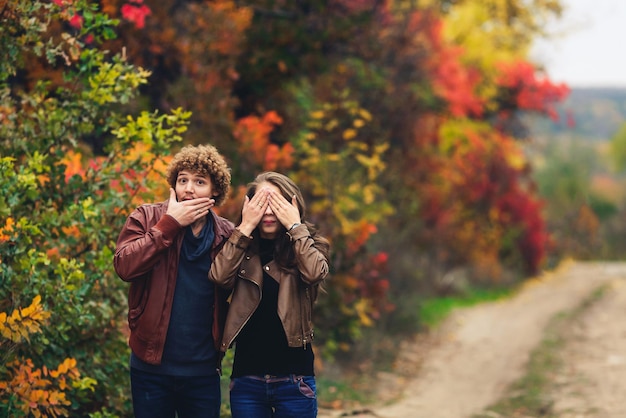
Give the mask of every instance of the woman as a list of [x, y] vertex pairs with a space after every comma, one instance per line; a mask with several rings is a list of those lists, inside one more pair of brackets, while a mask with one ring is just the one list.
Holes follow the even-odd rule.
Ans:
[[225, 352], [236, 340], [230, 395], [232, 418], [296, 417], [300, 418], [317, 417], [317, 404], [314, 371], [314, 355], [311, 345], [313, 330], [311, 316], [320, 283], [326, 278], [329, 270], [329, 242], [317, 234], [314, 226], [304, 220], [305, 206], [301, 192], [292, 180], [277, 172], [266, 172], [259, 175], [248, 187], [239, 224], [216, 258], [209, 272], [210, 280], [223, 287], [234, 289], [220, 349]]

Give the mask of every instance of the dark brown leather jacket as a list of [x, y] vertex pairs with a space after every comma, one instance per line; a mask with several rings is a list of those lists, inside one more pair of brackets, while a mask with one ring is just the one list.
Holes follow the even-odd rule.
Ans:
[[234, 288], [222, 340], [221, 350], [225, 352], [233, 343], [237, 336], [259, 305], [262, 296], [263, 270], [279, 283], [278, 306], [278, 315], [282, 323], [290, 347], [306, 346], [313, 339], [312, 311], [317, 295], [320, 282], [327, 276], [329, 269], [328, 261], [323, 254], [314, 247], [314, 242], [304, 224], [293, 229], [289, 234], [294, 246], [297, 268], [289, 270], [281, 269], [274, 261], [262, 266], [259, 255], [255, 253], [254, 247], [250, 245], [252, 239], [235, 229], [214, 261], [209, 272], [209, 278], [217, 284], [226, 288]]
[[[128, 295], [128, 322], [130, 329], [129, 344], [134, 354], [143, 361], [150, 364], [160, 364], [171, 313], [172, 304], [177, 275], [180, 250], [185, 229], [172, 217], [166, 214], [167, 202], [143, 205], [134, 210], [128, 218], [118, 238], [114, 259], [114, 267], [119, 277], [123, 280], [131, 283]], [[214, 310], [213, 335], [218, 352], [227, 310], [227, 302], [228, 292], [216, 286]], [[217, 254], [234, 229], [234, 225], [229, 221], [216, 215], [211, 210], [210, 214], [214, 224], [215, 237], [211, 251], [211, 256], [214, 260]]]

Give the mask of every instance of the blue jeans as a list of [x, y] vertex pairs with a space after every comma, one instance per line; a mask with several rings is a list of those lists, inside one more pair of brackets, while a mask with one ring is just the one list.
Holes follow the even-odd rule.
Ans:
[[316, 384], [314, 376], [299, 376], [291, 375], [282, 377], [266, 376], [245, 376], [232, 379], [230, 385], [230, 397], [232, 418], [315, 418], [317, 414]]
[[136, 418], [175, 418], [177, 413], [177, 418], [219, 418], [221, 402], [220, 379], [219, 375], [190, 377], [161, 375], [146, 372], [135, 368], [131, 368], [131, 385], [134, 414]]

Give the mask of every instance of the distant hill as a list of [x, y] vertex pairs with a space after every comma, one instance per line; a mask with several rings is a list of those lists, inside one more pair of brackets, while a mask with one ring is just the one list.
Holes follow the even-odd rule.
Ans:
[[[523, 117], [531, 137], [547, 137], [572, 136], [590, 140], [610, 140], [622, 124], [626, 123], [626, 88], [574, 88], [566, 100], [557, 106], [560, 119], [557, 123], [546, 117], [527, 116]], [[571, 127], [569, 121], [575, 122]]]

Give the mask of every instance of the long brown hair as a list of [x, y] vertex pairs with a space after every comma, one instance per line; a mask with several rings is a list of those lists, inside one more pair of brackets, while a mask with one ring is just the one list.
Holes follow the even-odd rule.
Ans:
[[[259, 185], [266, 182], [272, 184], [278, 188], [285, 199], [291, 202], [294, 195], [296, 196], [296, 201], [300, 215], [300, 222], [306, 226], [314, 242], [314, 246], [330, 261], [330, 245], [328, 240], [319, 234], [316, 227], [311, 223], [306, 220], [306, 205], [302, 194], [298, 186], [288, 177], [280, 173], [270, 171], [259, 174], [253, 181], [248, 184], [246, 194], [249, 198], [253, 197]], [[278, 233], [275, 239], [274, 258], [280, 267], [290, 268], [295, 266], [295, 259], [292, 245], [289, 238], [286, 233]], [[258, 227], [253, 231], [253, 235], [258, 243], [259, 233]], [[286, 232], [286, 230], [281, 224], [282, 232]]]

